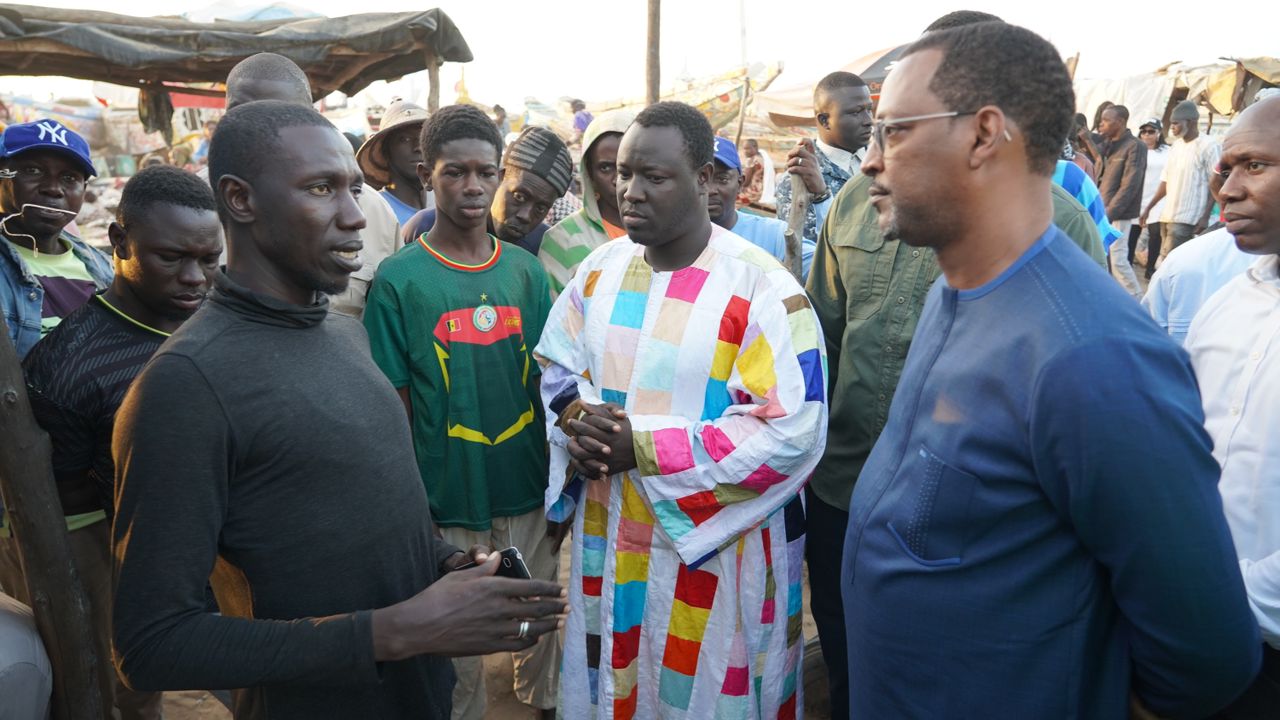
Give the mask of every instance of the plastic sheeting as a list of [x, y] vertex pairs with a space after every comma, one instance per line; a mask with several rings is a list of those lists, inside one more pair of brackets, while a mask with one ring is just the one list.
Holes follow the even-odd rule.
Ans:
[[1077, 80], [1075, 84], [1077, 109], [1091, 119], [1097, 107], [1105, 100], [1124, 105], [1130, 110], [1130, 128], [1136, 131], [1141, 123], [1152, 117], [1166, 119], [1170, 98], [1176, 95], [1202, 101], [1217, 115], [1231, 116], [1251, 104], [1257, 91], [1263, 87], [1280, 84], [1280, 60], [1268, 57], [1238, 59], [1232, 64], [1225, 63], [1200, 66], [1171, 65], [1153, 73], [1118, 79]]

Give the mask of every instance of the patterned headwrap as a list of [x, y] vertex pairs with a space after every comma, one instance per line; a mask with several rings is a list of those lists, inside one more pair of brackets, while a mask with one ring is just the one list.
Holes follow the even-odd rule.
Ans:
[[516, 140], [509, 146], [503, 159], [503, 166], [517, 168], [528, 171], [548, 182], [554, 190], [556, 197], [564, 195], [569, 188], [572, 178], [572, 160], [565, 144], [554, 132], [542, 127], [529, 126], [524, 129]]

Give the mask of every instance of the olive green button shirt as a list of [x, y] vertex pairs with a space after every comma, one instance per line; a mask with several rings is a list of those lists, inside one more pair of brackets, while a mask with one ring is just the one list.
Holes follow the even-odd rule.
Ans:
[[[829, 426], [826, 452], [809, 482], [822, 502], [847, 511], [855, 482], [884, 426], [926, 296], [940, 272], [932, 249], [913, 247], [897, 240], [885, 240], [878, 225], [878, 214], [868, 198], [870, 178], [860, 174], [851, 179], [835, 197], [821, 229], [806, 288], [826, 339], [829, 373]], [[1105, 256], [1097, 230], [1086, 210], [1066, 192], [1054, 184], [1054, 222], [1099, 264], [1105, 266]]]

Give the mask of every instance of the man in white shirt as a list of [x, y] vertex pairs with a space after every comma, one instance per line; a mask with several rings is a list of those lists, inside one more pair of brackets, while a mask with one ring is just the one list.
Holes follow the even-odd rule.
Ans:
[[1202, 233], [1207, 228], [1214, 201], [1209, 181], [1219, 159], [1221, 148], [1217, 141], [1199, 133], [1199, 110], [1193, 101], [1187, 100], [1178, 104], [1172, 112], [1170, 130], [1175, 137], [1168, 160], [1161, 177], [1161, 184], [1143, 209], [1139, 222], [1145, 226], [1150, 212], [1162, 199], [1167, 199], [1158, 221], [1163, 224], [1163, 239], [1159, 263], [1174, 248]]
[[[1254, 263], [1256, 257], [1238, 248], [1234, 237], [1223, 225], [1216, 228], [1187, 242], [1170, 252], [1152, 277], [1141, 303], [1160, 327], [1166, 330], [1177, 343], [1183, 345], [1192, 322], [1202, 306], [1219, 290]], [[1216, 172], [1211, 178], [1210, 189], [1217, 200], [1225, 178]]]
[[1223, 218], [1241, 250], [1259, 257], [1251, 267], [1208, 300], [1193, 322], [1186, 343], [1202, 392], [1207, 429], [1214, 443], [1214, 455], [1223, 468], [1219, 488], [1239, 559], [1248, 597], [1265, 642], [1263, 670], [1251, 688], [1221, 716], [1228, 718], [1274, 718], [1280, 705], [1280, 154], [1280, 97], [1270, 97], [1253, 105], [1238, 117], [1225, 139], [1220, 167], [1226, 179], [1219, 193]]
[[1195, 316], [1208, 299], [1229, 282], [1246, 270], [1257, 258], [1240, 250], [1236, 244], [1235, 239], [1224, 226], [1193, 239], [1171, 252], [1152, 277], [1146, 293], [1141, 302], [1157, 323], [1179, 344], [1184, 344], [1189, 329]]

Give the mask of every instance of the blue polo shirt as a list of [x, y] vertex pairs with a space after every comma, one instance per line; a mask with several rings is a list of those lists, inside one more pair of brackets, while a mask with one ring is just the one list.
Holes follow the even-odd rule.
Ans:
[[1053, 225], [1010, 269], [980, 288], [957, 291], [940, 278], [929, 292], [884, 429], [854, 487], [841, 581], [847, 626], [851, 711], [858, 718], [1127, 718], [1130, 690], [1159, 716], [1204, 717], [1233, 699], [1252, 679], [1260, 663], [1261, 640], [1247, 601], [1217, 487], [1218, 473], [1188, 356], [1155, 326], [1114, 281]]

